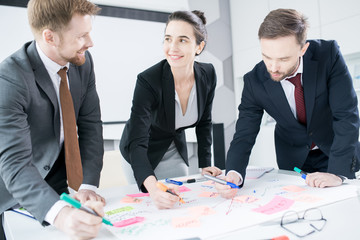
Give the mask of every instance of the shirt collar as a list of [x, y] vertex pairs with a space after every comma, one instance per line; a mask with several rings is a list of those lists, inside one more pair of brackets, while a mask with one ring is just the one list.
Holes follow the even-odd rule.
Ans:
[[54, 75], [57, 74], [58, 71], [64, 67], [66, 67], [69, 69], [70, 62], [69, 64], [69, 61], [66, 65], [62, 66], [52, 60], [47, 56], [46, 55], [41, 49], [38, 43], [36, 41], [36, 48], [39, 55], [46, 69], [50, 75]]

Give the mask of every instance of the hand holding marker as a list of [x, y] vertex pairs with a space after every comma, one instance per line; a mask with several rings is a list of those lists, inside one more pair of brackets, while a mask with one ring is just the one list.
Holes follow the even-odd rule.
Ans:
[[[86, 207], [87, 206], [82, 206], [80, 202], [75, 199], [71, 197], [67, 194], [66, 193], [62, 193], [60, 197], [60, 200], [63, 200], [70, 204], [74, 207], [85, 211], [96, 216], [98, 216], [100, 217], [97, 213], [90, 208]], [[102, 222], [108, 225], [113, 226], [113, 224], [108, 220], [104, 218], [102, 218]]]
[[181, 197], [175, 193], [170, 190], [169, 189], [166, 185], [160, 182], [156, 182], [158, 183], [156, 184], [159, 189], [165, 192], [167, 192], [178, 197], [179, 197], [179, 201], [182, 203], [185, 203]]
[[213, 181], [221, 184], [228, 185], [232, 188], [236, 188], [240, 189], [241, 188], [237, 185], [231, 182], [228, 182], [222, 179], [217, 178], [206, 174], [204, 174], [204, 177]]

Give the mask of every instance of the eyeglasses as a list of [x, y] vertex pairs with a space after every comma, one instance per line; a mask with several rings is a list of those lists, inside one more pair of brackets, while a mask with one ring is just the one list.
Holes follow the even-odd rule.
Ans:
[[281, 224], [280, 222], [281, 227], [300, 238], [307, 236], [317, 231], [321, 231], [326, 224], [327, 220], [323, 216], [321, 212], [318, 208], [310, 208], [312, 209], [307, 209], [301, 218], [298, 213], [294, 211], [285, 212], [281, 219]]

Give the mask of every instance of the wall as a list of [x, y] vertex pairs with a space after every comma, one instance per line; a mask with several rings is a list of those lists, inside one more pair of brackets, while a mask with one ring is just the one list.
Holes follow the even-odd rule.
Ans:
[[[343, 55], [350, 58], [356, 56], [360, 59], [357, 53], [360, 52], [360, 33], [357, 29], [360, 24], [360, 1], [356, 0], [290, 0], [256, 0], [248, 1], [230, 0], [233, 51], [235, 98], [236, 106], [240, 103], [240, 99], [242, 90], [242, 78], [244, 74], [251, 70], [257, 62], [261, 61], [260, 45], [257, 36], [257, 32], [261, 23], [269, 11], [279, 8], [293, 8], [303, 13], [307, 16], [310, 23], [308, 38], [313, 38], [334, 39], [338, 41]], [[261, 165], [276, 166], [275, 160], [274, 139], [273, 131], [274, 127], [274, 123], [266, 124], [265, 114], [262, 126], [250, 159], [250, 164]]]
[[[97, 84], [97, 88], [101, 102], [102, 120], [106, 122], [121, 121], [126, 121], [130, 115], [131, 101], [137, 74], [164, 58], [162, 50], [163, 33], [165, 26], [165, 22], [153, 22], [102, 16], [96, 16], [93, 22], [93, 28], [91, 35], [95, 45], [89, 51], [93, 54]], [[235, 110], [232, 62], [232, 52], [229, 0], [127, 0], [92, 0], [96, 4], [169, 13], [178, 10], [193, 10], [198, 9], [204, 12], [207, 19], [208, 43], [204, 51], [196, 60], [203, 62], [211, 62], [214, 66], [217, 73], [218, 82], [213, 105], [213, 122], [218, 123], [224, 123], [225, 131], [226, 149], [228, 148], [233, 133], [235, 117]], [[0, 40], [0, 62], [18, 49], [26, 42], [33, 39], [27, 20], [26, 8], [3, 6], [0, 1], [0, 22], [4, 23], [0, 29], [4, 34]], [[105, 150], [117, 150], [123, 126], [109, 125], [104, 125]], [[196, 142], [194, 130], [189, 130], [186, 135], [190, 143]], [[196, 149], [192, 144], [189, 148], [189, 154], [196, 158]], [[23, 0], [17, 2], [27, 2]]]

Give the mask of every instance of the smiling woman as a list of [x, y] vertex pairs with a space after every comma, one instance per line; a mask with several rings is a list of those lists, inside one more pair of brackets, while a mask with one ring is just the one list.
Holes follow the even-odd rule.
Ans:
[[207, 41], [206, 22], [203, 12], [197, 11], [178, 11], [171, 14], [166, 25], [163, 48], [166, 59], [163, 60], [139, 74], [135, 88], [130, 118], [123, 132], [120, 144], [120, 149], [123, 156], [132, 166], [135, 178], [140, 189], [149, 193], [158, 208], [170, 208], [178, 201], [176, 197], [161, 191], [155, 186], [158, 179], [188, 175], [188, 169], [189, 165], [184, 128], [196, 127], [196, 132], [198, 145], [199, 165], [203, 172], [215, 176], [221, 174], [220, 169], [211, 166], [211, 148], [212, 105], [216, 84], [216, 74], [212, 64], [196, 62], [194, 57], [203, 51]]

